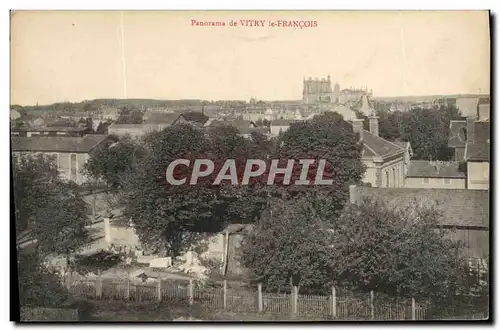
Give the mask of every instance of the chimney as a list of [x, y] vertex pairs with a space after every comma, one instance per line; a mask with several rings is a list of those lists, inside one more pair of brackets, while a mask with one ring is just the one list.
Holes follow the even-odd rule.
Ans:
[[353, 126], [353, 130], [354, 132], [359, 134], [359, 138], [362, 142], [363, 138], [363, 130], [364, 132], [363, 126], [364, 120], [362, 119], [356, 118], [352, 120]]
[[372, 114], [369, 118], [369, 129], [370, 133], [376, 136], [379, 136], [379, 125], [378, 118], [380, 117], [373, 115]]
[[473, 143], [474, 141], [474, 124], [476, 120], [476, 118], [474, 117], [468, 117], [466, 121], [467, 125], [467, 142], [469, 143]]

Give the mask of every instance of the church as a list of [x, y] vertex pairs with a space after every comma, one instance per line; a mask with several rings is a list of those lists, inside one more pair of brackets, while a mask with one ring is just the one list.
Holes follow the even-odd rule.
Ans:
[[302, 100], [304, 104], [333, 103], [337, 103], [340, 92], [340, 88], [339, 84], [335, 84], [335, 86], [332, 90], [332, 84], [330, 75], [328, 75], [326, 80], [325, 78], [321, 79], [314, 79], [310, 78], [306, 80], [305, 77], [303, 83], [303, 98]]

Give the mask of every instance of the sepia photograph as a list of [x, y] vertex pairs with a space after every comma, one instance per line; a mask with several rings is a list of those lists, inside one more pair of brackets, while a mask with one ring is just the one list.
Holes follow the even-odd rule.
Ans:
[[464, 321], [491, 322], [490, 213], [491, 15], [489, 10], [378, 10], [287, 10], [10, 10], [10, 76], [11, 298], [11, 320], [19, 322], [287, 322]]

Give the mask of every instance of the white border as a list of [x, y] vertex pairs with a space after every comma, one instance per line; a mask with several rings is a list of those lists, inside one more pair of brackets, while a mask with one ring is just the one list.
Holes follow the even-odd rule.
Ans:
[[[233, 2], [215, 1], [208, 3], [202, 0], [194, 1], [181, 1], [167, 4], [163, 1], [154, 1], [148, 0], [134, 1], [124, 0], [115, 2], [99, 0], [92, 0], [75, 2], [65, 1], [47, 1], [39, 2], [33, 1], [2, 1], [1, 28], [5, 47], [3, 48], [0, 56], [5, 72], [9, 72], [9, 48], [7, 44], [7, 37], [9, 33], [9, 9], [123, 9], [229, 9], [235, 10], [242, 9], [268, 10], [285, 9], [311, 9], [323, 10], [372, 9], [376, 10], [389, 9], [395, 10], [402, 9], [452, 9], [456, 10], [491, 9], [497, 13], [500, 1], [494, 0], [487, 1], [485, 0], [463, 1], [456, 0], [447, 2], [434, 0], [406, 1], [373, 1], [368, 0], [362, 1], [328, 1], [304, 0], [300, 1], [290, 0], [281, 2], [265, 0], [253, 0]], [[2, 80], [2, 104], [6, 108], [2, 120], [2, 127], [6, 128], [6, 132], [2, 136], [0, 143], [4, 162], [1, 163], [0, 175], [3, 183], [10, 183], [8, 157], [10, 140], [8, 132], [8, 108], [10, 95], [9, 88], [9, 75], [3, 75]], [[14, 323], [8, 323], [10, 306], [8, 285], [9, 275], [4, 267], [4, 272], [0, 274], [3, 286], [0, 294], [3, 300], [1, 310], [3, 316], [2, 320], [8, 328], [14, 328]], [[10, 210], [8, 185], [4, 184], [0, 209], [4, 211]], [[6, 216], [1, 224], [4, 228], [1, 232], [5, 249], [4, 253], [10, 251], [7, 245], [10, 241]], [[2, 265], [10, 267], [8, 254], [2, 254]], [[104, 327], [95, 325], [92, 329], [100, 329]], [[161, 327], [170, 327], [173, 325], [157, 325]], [[69, 329], [69, 326], [59, 326], [63, 329]], [[495, 205], [499, 205], [497, 198], [495, 198]], [[498, 91], [496, 88], [493, 94], [497, 95]], [[211, 326], [203, 323], [201, 327]], [[354, 324], [349, 327], [359, 328]], [[133, 326], [138, 329], [144, 326]], [[313, 326], [301, 325], [305, 328]]]

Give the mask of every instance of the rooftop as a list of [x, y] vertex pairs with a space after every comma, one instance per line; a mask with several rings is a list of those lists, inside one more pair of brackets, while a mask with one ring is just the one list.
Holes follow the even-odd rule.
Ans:
[[13, 152], [64, 152], [83, 153], [87, 153], [106, 140], [108, 136], [104, 135], [87, 135], [83, 137], [11, 137], [11, 147]]
[[466, 178], [465, 174], [459, 171], [459, 162], [446, 162], [419, 160], [411, 160], [408, 168], [407, 177], [432, 178]]
[[490, 143], [485, 142], [483, 143], [467, 143], [466, 146], [466, 152], [465, 159], [468, 161], [478, 161], [489, 162], [490, 160]]
[[288, 126], [292, 124], [293, 123], [297, 122], [297, 120], [290, 120], [282, 119], [279, 119], [271, 121], [271, 126]]
[[485, 227], [489, 228], [489, 191], [485, 190], [443, 189], [424, 189], [402, 188], [374, 188], [369, 187], [351, 186], [350, 191], [351, 203], [361, 203], [365, 197], [381, 201], [387, 204], [388, 207], [400, 207], [420, 205], [429, 206], [436, 204], [438, 209], [442, 211], [443, 215], [440, 225], [457, 226], [470, 226]]
[[89, 129], [86, 127], [29, 127], [31, 128], [24, 127], [20, 127], [18, 128], [13, 128], [12, 131], [17, 132], [83, 132]]
[[391, 155], [400, 152], [402, 153], [405, 152], [406, 148], [395, 143], [391, 142], [373, 134], [366, 130], [364, 130], [363, 135], [363, 144], [364, 148], [363, 153], [363, 157], [383, 157]]
[[146, 124], [167, 124], [171, 125], [177, 121], [180, 116], [182, 116], [181, 114], [171, 113], [151, 112], [148, 117], [144, 122]]

